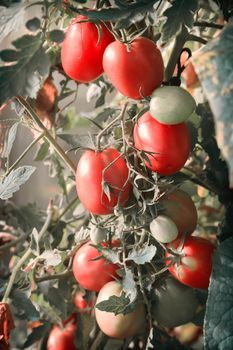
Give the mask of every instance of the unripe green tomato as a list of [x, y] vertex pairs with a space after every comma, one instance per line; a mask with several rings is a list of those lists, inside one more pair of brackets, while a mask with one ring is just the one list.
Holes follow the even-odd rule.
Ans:
[[162, 285], [157, 288], [155, 292], [156, 294], [156, 300], [152, 304], [152, 314], [153, 318], [157, 321], [159, 325], [169, 328], [177, 327], [178, 326], [190, 322], [194, 317], [196, 315], [199, 304], [198, 300], [193, 289], [182, 284], [178, 281], [171, 277], [167, 277]]
[[191, 94], [182, 88], [177, 86], [164, 86], [160, 87], [153, 92], [152, 97], [150, 103], [150, 115], [158, 121], [163, 124], [172, 125], [181, 123], [187, 120], [190, 115], [192, 114], [196, 107], [196, 103], [194, 99]]
[[158, 241], [162, 243], [167, 243], [171, 242], [177, 238], [178, 234], [178, 229], [174, 221], [167, 216], [163, 215], [158, 215], [150, 224], [150, 230], [153, 237]]
[[[138, 303], [135, 307], [133, 311], [124, 315], [122, 314], [115, 315], [114, 313], [110, 312], [102, 311], [95, 307], [95, 315], [97, 323], [103, 333], [107, 335], [112, 338], [123, 339], [134, 336], [144, 330], [146, 323], [146, 316], [145, 307], [143, 303]], [[108, 300], [112, 295], [121, 296], [122, 288], [121, 284], [115, 281], [111, 281], [104, 285], [101, 289], [98, 295], [96, 303], [97, 304], [105, 300]]]
[[91, 229], [90, 234], [90, 238], [93, 243], [96, 244], [102, 243], [106, 238], [107, 236], [107, 231], [101, 228], [94, 226]]

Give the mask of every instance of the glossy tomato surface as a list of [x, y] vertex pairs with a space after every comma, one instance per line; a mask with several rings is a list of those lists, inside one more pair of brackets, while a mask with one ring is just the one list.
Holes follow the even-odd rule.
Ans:
[[197, 210], [195, 205], [191, 197], [187, 193], [180, 189], [176, 189], [165, 194], [159, 201], [159, 204], [163, 210], [164, 215], [166, 215], [172, 219], [178, 228], [179, 236], [181, 236], [184, 234], [191, 234], [195, 229], [197, 225], [198, 216], [197, 215]]
[[76, 328], [77, 327], [76, 322], [74, 322], [72, 319], [66, 323], [65, 321], [63, 325], [64, 326], [54, 325], [49, 335], [47, 343], [47, 349], [50, 350], [78, 350], [74, 343]]
[[[75, 278], [80, 285], [85, 289], [98, 292], [103, 286], [103, 285], [117, 277], [117, 271], [120, 267], [116, 264], [110, 263], [103, 258], [96, 260], [92, 260], [97, 258], [101, 255], [95, 247], [91, 246], [92, 242], [90, 241], [85, 244], [79, 248], [73, 259], [73, 273]], [[114, 241], [113, 246], [119, 244]]]
[[[146, 323], [146, 317], [145, 308], [143, 303], [138, 303], [133, 311], [124, 315], [122, 314], [115, 315], [114, 313], [99, 310], [98, 308], [95, 308], [95, 314], [97, 323], [102, 331], [104, 333], [110, 337], [118, 339], [122, 339], [134, 336], [144, 330]], [[122, 290], [121, 284], [115, 281], [113, 281], [104, 285], [100, 291], [97, 298], [96, 305], [101, 302], [108, 299], [114, 295], [120, 297]]]
[[[116, 149], [109, 148], [99, 152], [97, 152], [90, 150], [85, 151], [78, 163], [76, 175], [76, 187], [78, 196], [85, 208], [94, 214], [102, 215], [111, 213], [118, 202], [121, 206], [125, 205], [129, 197], [132, 187], [131, 183], [127, 182], [129, 173], [128, 168], [124, 159]], [[109, 193], [104, 193], [103, 180], [107, 188]], [[106, 171], [103, 170], [107, 167]]]
[[160, 123], [153, 118], [149, 112], [147, 112], [140, 117], [134, 128], [134, 142], [135, 146], [138, 150], [142, 150], [146, 152], [153, 152], [153, 154], [146, 153], [150, 162], [145, 162], [146, 166], [152, 170], [162, 175], [170, 175], [179, 171], [188, 159], [190, 150], [190, 135], [186, 124], [182, 123], [175, 125], [165, 125]]
[[102, 61], [104, 49], [115, 39], [105, 26], [101, 24], [102, 32], [101, 39], [99, 36], [97, 28], [95, 24], [88, 22], [79, 22], [87, 19], [83, 16], [79, 16], [72, 21], [67, 30], [65, 38], [62, 44], [61, 55], [61, 60], [64, 71], [69, 77], [80, 82], [86, 83], [96, 79], [103, 73], [103, 68]]
[[116, 89], [124, 95], [134, 99], [140, 99], [151, 94], [156, 87], [160, 86], [163, 80], [164, 68], [162, 56], [160, 51], [154, 42], [144, 37], [139, 37], [132, 42], [129, 48], [124, 44], [118, 41], [115, 41], [106, 48], [103, 58], [103, 64], [104, 70], [109, 79]]
[[[194, 288], [198, 288], [207, 289], [209, 285], [209, 281], [212, 269], [212, 258], [214, 250], [214, 246], [209, 240], [198, 237], [190, 236], [185, 241], [182, 249], [180, 253], [180, 259], [179, 263], [175, 263], [169, 268], [169, 272], [176, 278], [181, 282], [186, 285]], [[181, 241], [177, 240], [169, 247], [173, 247], [177, 248], [180, 242]], [[166, 260], [166, 264], [168, 265], [173, 261], [170, 259]], [[171, 257], [171, 253], [166, 253], [167, 258]]]

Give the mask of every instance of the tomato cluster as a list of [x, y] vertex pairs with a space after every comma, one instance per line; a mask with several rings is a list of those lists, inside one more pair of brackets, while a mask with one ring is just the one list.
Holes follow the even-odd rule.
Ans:
[[[96, 305], [114, 296], [119, 297], [124, 291], [119, 270], [128, 268], [132, 271], [137, 269], [134, 263], [115, 263], [105, 258], [104, 250], [110, 250], [122, 260], [127, 259], [128, 249], [124, 239], [114, 240], [114, 232], [109, 233], [104, 225], [99, 225], [98, 216], [108, 216], [119, 216], [130, 207], [138, 208], [137, 199], [134, 195], [135, 183], [135, 174], [132, 167], [142, 179], [149, 178], [150, 184], [157, 174], [159, 179], [173, 175], [180, 171], [188, 160], [191, 146], [191, 138], [187, 121], [196, 108], [195, 100], [187, 91], [180, 87], [163, 84], [164, 66], [161, 52], [154, 42], [147, 38], [140, 36], [126, 43], [115, 39], [109, 24], [96, 24], [89, 22], [86, 17], [78, 16], [69, 26], [62, 46], [61, 57], [63, 68], [67, 75], [78, 82], [90, 83], [104, 73], [118, 92], [130, 99], [144, 101], [145, 97], [149, 98], [148, 110], [132, 121], [133, 127], [128, 143], [124, 145], [122, 153], [120, 146], [101, 147], [98, 137], [96, 149], [86, 149], [78, 162], [76, 174], [76, 190], [81, 203], [92, 215], [93, 221], [89, 226], [90, 232], [88, 241], [78, 247], [73, 259], [73, 275], [80, 287], [97, 293]], [[174, 186], [166, 185], [163, 194], [153, 203], [156, 208], [156, 213], [153, 217], [150, 210], [150, 220], [144, 224], [142, 232], [147, 233], [149, 241], [163, 247], [165, 251], [163, 259], [163, 269], [167, 268], [171, 275], [155, 287], [155, 298], [152, 303], [152, 317], [159, 325], [170, 328], [190, 321], [196, 314], [199, 303], [192, 288], [208, 288], [212, 265], [212, 256], [215, 248], [208, 240], [191, 235], [197, 227], [197, 212], [194, 202], [188, 194]], [[144, 329], [146, 322], [146, 307], [142, 301], [136, 300], [133, 308], [129, 312], [116, 314], [95, 308], [95, 316], [100, 329], [107, 335], [114, 338], [121, 339], [134, 336]], [[80, 292], [75, 297], [75, 304], [81, 310], [91, 307]], [[65, 336], [72, 338], [73, 328]], [[131, 238], [131, 245], [137, 244], [137, 240]], [[57, 326], [51, 332], [61, 332]]]

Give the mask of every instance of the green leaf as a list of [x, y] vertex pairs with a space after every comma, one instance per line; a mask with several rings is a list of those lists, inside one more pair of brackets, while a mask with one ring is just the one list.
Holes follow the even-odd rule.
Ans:
[[46, 157], [48, 155], [49, 149], [50, 147], [49, 142], [45, 141], [45, 142], [41, 144], [36, 155], [34, 159], [34, 161], [43, 161]]
[[198, 8], [198, 0], [174, 0], [169, 8], [164, 11], [163, 16], [167, 17], [166, 21], [165, 22], [162, 27], [162, 39], [161, 37], [162, 42], [166, 42], [172, 39], [181, 29], [183, 24], [191, 29], [193, 25], [193, 19], [194, 13]]
[[215, 39], [210, 42], [197, 53], [192, 60], [202, 85], [215, 119], [217, 141], [222, 152], [230, 167], [230, 186], [233, 187], [233, 154], [232, 131], [232, 123], [233, 119], [232, 115], [233, 105], [233, 62], [232, 58], [233, 52], [232, 40], [233, 32], [233, 25], [231, 24]]
[[31, 31], [31, 32], [38, 31], [36, 30], [40, 29], [40, 27], [41, 23], [39, 18], [35, 17], [27, 21], [25, 25], [27, 29]]
[[147, 245], [147, 244], [140, 248], [139, 249], [135, 247], [134, 249], [130, 251], [126, 260], [132, 260], [137, 264], [144, 264], [150, 262], [156, 253], [157, 249], [154, 245]]
[[45, 51], [45, 49], [42, 45], [44, 40], [40, 32], [36, 36], [26, 35], [12, 42], [13, 46], [16, 48], [15, 53], [18, 57], [17, 63], [9, 65], [0, 66], [0, 104], [15, 96], [19, 95], [28, 96], [32, 98], [35, 98], [40, 86], [41, 77], [49, 75], [49, 58]]
[[130, 269], [126, 268], [125, 271], [126, 273], [123, 279], [122, 286], [123, 286], [123, 290], [125, 294], [125, 296], [129, 298], [130, 299], [130, 303], [134, 302], [137, 296], [137, 288], [136, 284], [134, 280], [134, 275]]
[[6, 49], [1, 51], [0, 52], [0, 57], [3, 61], [8, 62], [14, 62], [18, 60], [20, 55], [19, 56], [19, 52], [11, 49]]
[[73, 147], [80, 148], [93, 148], [93, 143], [91, 138], [90, 135], [84, 134], [78, 134], [78, 130], [77, 132], [72, 131], [71, 133], [58, 133], [57, 136], [62, 139], [64, 140]]
[[57, 29], [53, 30], [48, 33], [50, 41], [57, 43], [61, 43], [64, 39], [65, 37], [65, 33], [61, 30], [55, 30]]
[[132, 312], [132, 306], [129, 306], [130, 300], [129, 298], [126, 298], [123, 294], [119, 297], [114, 295], [112, 296], [108, 299], [98, 303], [95, 307], [102, 311], [110, 312], [116, 314], [114, 315], [122, 314], [126, 314]]
[[39, 313], [31, 301], [28, 297], [27, 294], [22, 291], [18, 289], [14, 289], [11, 294], [12, 303], [15, 309], [17, 315], [20, 315], [20, 317], [31, 321], [35, 321], [39, 319]]
[[[101, 9], [101, 11], [93, 10], [80, 10], [79, 12], [83, 14], [89, 18], [93, 20], [111, 21], [114, 22], [122, 20], [125, 20], [122, 24], [126, 27], [130, 25], [132, 22], [136, 22], [142, 20], [146, 12], [151, 11], [153, 8], [154, 4], [158, 2], [158, 0], [139, 0], [131, 4], [125, 1], [124, 7], [118, 3], [118, 8]], [[127, 22], [125, 19], [128, 19]]]
[[42, 339], [45, 334], [50, 330], [50, 325], [47, 323], [43, 324], [43, 325], [32, 329], [32, 331], [28, 336], [24, 344], [23, 345], [23, 349], [25, 349], [31, 346], [36, 342]]
[[23, 166], [21, 167], [20, 167], [15, 170], [11, 171], [11, 173], [6, 177], [4, 179], [0, 184], [0, 199], [5, 200], [11, 198], [15, 192], [19, 190], [20, 186], [26, 182], [30, 177], [35, 170], [37, 168], [30, 166]]
[[213, 269], [209, 289], [209, 295], [207, 301], [206, 314], [204, 324], [205, 344], [207, 350], [217, 349], [220, 350], [229, 350], [233, 349], [233, 330], [232, 326], [233, 312], [233, 296], [232, 292], [233, 286], [233, 237], [224, 241], [217, 249], [213, 258]]

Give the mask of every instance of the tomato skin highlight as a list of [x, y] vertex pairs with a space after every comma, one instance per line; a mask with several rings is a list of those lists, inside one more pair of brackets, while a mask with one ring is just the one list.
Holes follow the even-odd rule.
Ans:
[[[124, 339], [135, 335], [141, 332], [145, 328], [146, 320], [146, 316], [145, 307], [143, 303], [138, 303], [133, 311], [125, 315], [121, 314], [115, 315], [114, 313], [102, 311], [95, 307], [95, 314], [97, 323], [102, 331], [104, 333], [110, 337], [117, 339]], [[96, 304], [109, 299], [112, 295], [121, 296], [122, 288], [121, 284], [115, 281], [113, 281], [104, 285], [98, 294]]]
[[154, 42], [149, 39], [143, 37], [139, 37], [130, 43], [130, 50], [129, 52], [126, 45], [118, 41], [112, 42], [106, 49], [103, 56], [103, 64], [104, 70], [109, 79], [116, 89], [124, 95], [134, 99], [140, 99], [144, 96], [150, 96], [154, 89], [162, 84], [164, 72], [164, 68], [162, 56], [160, 51]]
[[[119, 202], [121, 206], [125, 205], [129, 197], [132, 187], [131, 183], [127, 182], [129, 171], [125, 161], [118, 151], [112, 148], [109, 148], [99, 152], [97, 152], [90, 150], [85, 151], [78, 163], [76, 174], [76, 187], [78, 196], [85, 208], [94, 214], [101, 215], [108, 214], [112, 212], [114, 208]], [[109, 185], [110, 195], [110, 201], [107, 195], [103, 191], [103, 186], [102, 182], [103, 178], [105, 183]], [[110, 167], [103, 174], [104, 169], [108, 166]]]
[[95, 24], [88, 22], [78, 22], [88, 19], [84, 16], [77, 16], [68, 27], [65, 38], [62, 44], [61, 57], [62, 66], [66, 74], [71, 78], [80, 82], [87, 83], [96, 79], [103, 73], [102, 57], [106, 48], [114, 39], [113, 35], [108, 30], [105, 25], [101, 24], [102, 32], [101, 40], [98, 37], [98, 31]]
[[[208, 240], [200, 237], [190, 236], [185, 241], [181, 253], [180, 267], [175, 263], [168, 269], [171, 274], [178, 280], [182, 283], [193, 288], [207, 289], [209, 285], [209, 281], [212, 269], [212, 257], [215, 248], [213, 244]], [[177, 240], [168, 246], [177, 248], [181, 240]], [[166, 258], [172, 257], [171, 253], [165, 253]], [[166, 260], [166, 265], [170, 265], [171, 261], [170, 259]]]
[[[80, 247], [76, 253], [73, 260], [73, 273], [76, 280], [83, 288], [88, 290], [97, 292], [108, 282], [113, 280], [117, 275], [118, 265], [111, 263], [107, 261], [103, 258], [96, 260], [91, 260], [97, 258], [101, 255], [95, 247], [91, 246], [92, 242], [88, 240], [88, 242]], [[112, 245], [115, 246], [119, 244], [113, 240]]]
[[58, 325], [54, 325], [51, 331], [50, 332], [49, 337], [47, 343], [47, 350], [68, 350], [66, 349], [73, 350], [78, 350], [74, 343], [75, 335], [76, 330], [77, 326], [76, 322], [72, 321], [73, 320], [66, 322], [65, 320], [63, 323], [63, 328]]
[[182, 123], [174, 125], [165, 125], [160, 123], [153, 118], [149, 112], [147, 112], [141, 116], [135, 125], [134, 132], [134, 144], [137, 149], [143, 151], [152, 152], [155, 154], [146, 154], [151, 164], [145, 160], [145, 165], [150, 169], [162, 175], [170, 175], [176, 173], [183, 167], [189, 156], [191, 140], [188, 128], [186, 124]]

